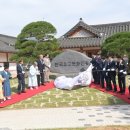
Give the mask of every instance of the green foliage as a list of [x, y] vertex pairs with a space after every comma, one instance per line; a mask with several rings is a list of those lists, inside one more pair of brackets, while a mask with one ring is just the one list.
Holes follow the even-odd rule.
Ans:
[[[16, 61], [18, 61], [21, 57], [24, 61], [25, 62], [30, 62], [36, 60], [38, 55], [41, 54], [49, 54], [51, 57], [52, 58], [56, 56], [56, 55], [60, 53], [59, 48], [59, 44], [57, 43], [57, 39], [53, 36], [56, 34], [56, 30], [54, 26], [51, 24], [45, 21], [40, 21], [36, 22], [33, 22], [27, 25], [23, 28], [21, 32], [18, 36], [16, 41], [15, 48], [18, 50], [16, 54], [14, 54], [11, 58], [11, 60]], [[34, 40], [30, 38], [34, 38], [37, 40]], [[28, 38], [29, 38], [31, 39], [27, 39]]]
[[102, 45], [102, 55], [106, 55], [110, 54], [124, 56], [122, 55], [126, 54], [130, 56], [130, 32], [120, 32], [122, 33], [118, 33], [106, 39], [105, 41]]

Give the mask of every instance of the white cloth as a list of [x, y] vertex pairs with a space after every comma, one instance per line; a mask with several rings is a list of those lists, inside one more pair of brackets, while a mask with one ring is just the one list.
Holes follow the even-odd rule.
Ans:
[[104, 71], [107, 69], [103, 68], [103, 72]]
[[93, 68], [92, 64], [91, 64], [86, 71], [82, 72], [77, 76], [73, 78], [69, 78], [65, 76], [61, 76], [55, 79], [54, 84], [56, 88], [62, 89], [66, 89], [70, 90], [74, 88], [73, 87], [77, 85], [84, 86], [90, 85], [92, 80], [92, 68]]
[[112, 67], [111, 71], [115, 71], [114, 67], [113, 69]]
[[37, 87], [38, 86], [37, 81], [37, 71], [35, 67], [33, 66], [35, 65], [32, 65], [29, 70], [29, 74], [28, 79], [29, 80], [28, 85], [30, 87]]
[[122, 73], [126, 75], [128, 73], [125, 71]]
[[118, 71], [121, 72], [123, 72], [123, 70]]

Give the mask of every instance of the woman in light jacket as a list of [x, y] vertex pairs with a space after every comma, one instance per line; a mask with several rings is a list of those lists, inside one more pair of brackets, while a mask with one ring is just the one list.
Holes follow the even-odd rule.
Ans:
[[34, 88], [38, 89], [37, 78], [37, 69], [36, 71], [37, 62], [34, 62], [32, 66], [31, 66], [29, 70], [29, 74], [28, 81], [29, 79], [28, 86], [32, 91], [33, 89]]
[[46, 54], [43, 59], [45, 66], [44, 74], [45, 76], [45, 82], [49, 82], [49, 78], [50, 72], [51, 63], [49, 57], [49, 56], [50, 55]]
[[0, 103], [4, 103], [3, 102], [5, 99], [3, 93], [3, 88], [2, 84], [4, 80], [4, 77], [3, 79], [0, 73]]

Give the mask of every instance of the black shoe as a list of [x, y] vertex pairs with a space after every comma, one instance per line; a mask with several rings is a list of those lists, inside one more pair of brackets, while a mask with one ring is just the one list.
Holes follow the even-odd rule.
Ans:
[[127, 98], [130, 99], [130, 97]]
[[42, 86], [45, 86], [45, 84], [42, 84]]
[[121, 92], [121, 95], [125, 95], [125, 92]]
[[107, 88], [106, 87], [106, 91], [111, 91], [113, 89]]
[[106, 91], [109, 91], [108, 87], [107, 89], [106, 87]]
[[16, 93], [19, 95], [22, 93], [20, 92]]
[[116, 92], [119, 93], [123, 93], [120, 91]]
[[117, 90], [113, 90], [113, 92], [117, 92]]
[[22, 93], [26, 93], [25, 89], [24, 91], [23, 89]]

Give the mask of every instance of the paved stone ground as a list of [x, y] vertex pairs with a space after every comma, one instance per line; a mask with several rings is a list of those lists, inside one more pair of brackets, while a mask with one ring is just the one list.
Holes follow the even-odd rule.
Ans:
[[129, 125], [130, 123], [130, 112], [129, 105], [115, 105], [113, 106], [109, 106], [89, 107], [81, 107], [61, 108], [57, 108], [37, 109], [25, 109], [21, 111], [22, 110], [8, 110], [0, 111], [0, 119], [1, 117], [0, 124], [0, 129], [5, 128], [11, 129], [14, 130], [33, 129], [37, 129], [58, 128], [76, 128], [80, 127], [81, 128], [95, 126], [117, 125]]

